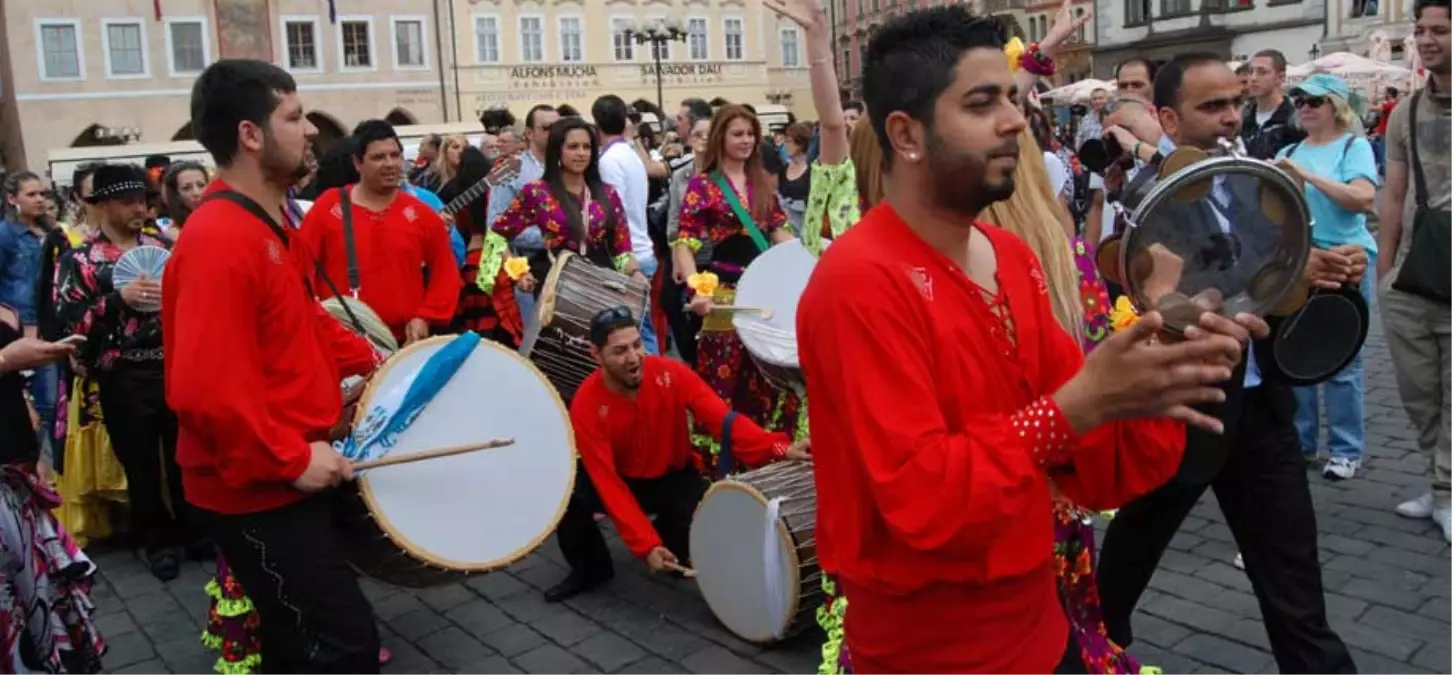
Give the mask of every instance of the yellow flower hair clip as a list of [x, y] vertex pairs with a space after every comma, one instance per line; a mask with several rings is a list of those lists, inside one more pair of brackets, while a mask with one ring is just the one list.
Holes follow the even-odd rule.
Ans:
[[1022, 56], [1027, 50], [1025, 45], [1021, 39], [1017, 37], [1012, 37], [1004, 46], [1003, 50], [1008, 62], [1008, 66], [1011, 72], [1017, 72], [1022, 66]]
[[1117, 332], [1125, 330], [1134, 325], [1138, 321], [1139, 316], [1135, 309], [1131, 300], [1126, 296], [1118, 296], [1110, 313], [1111, 328]]
[[708, 272], [699, 272], [688, 277], [687, 281], [687, 285], [698, 294], [711, 297], [719, 285], [719, 278], [714, 273]]

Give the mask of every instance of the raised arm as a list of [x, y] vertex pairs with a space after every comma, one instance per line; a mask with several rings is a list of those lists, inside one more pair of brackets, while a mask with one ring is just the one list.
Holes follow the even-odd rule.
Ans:
[[833, 47], [831, 43], [831, 25], [820, 0], [766, 0], [764, 4], [771, 10], [796, 22], [803, 30], [810, 73], [810, 81], [813, 103], [819, 119], [818, 153], [816, 160], [821, 165], [837, 165], [848, 159], [849, 142], [840, 95], [840, 84], [834, 68]]

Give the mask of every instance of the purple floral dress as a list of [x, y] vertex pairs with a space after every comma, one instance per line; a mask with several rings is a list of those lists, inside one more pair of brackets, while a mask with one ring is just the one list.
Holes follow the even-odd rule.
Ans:
[[587, 206], [589, 218], [583, 250], [581, 243], [570, 225], [570, 218], [561, 202], [555, 198], [548, 184], [542, 179], [524, 185], [509, 207], [495, 219], [491, 229], [510, 241], [531, 226], [538, 226], [545, 242], [547, 250], [556, 255], [565, 250], [584, 255], [598, 264], [608, 260], [616, 271], [623, 269], [627, 257], [631, 255], [632, 245], [628, 223], [621, 200], [615, 190], [606, 185], [607, 203], [591, 200]]

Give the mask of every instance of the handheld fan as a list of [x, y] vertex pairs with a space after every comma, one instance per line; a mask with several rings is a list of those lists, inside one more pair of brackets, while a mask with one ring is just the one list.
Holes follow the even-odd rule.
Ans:
[[[160, 281], [170, 254], [167, 249], [156, 246], [138, 246], [124, 253], [115, 263], [112, 273], [112, 283], [114, 288], [121, 289], [142, 277], [154, 281]], [[138, 311], [151, 312], [160, 311], [160, 299], [151, 302], [141, 303], [132, 307]]]

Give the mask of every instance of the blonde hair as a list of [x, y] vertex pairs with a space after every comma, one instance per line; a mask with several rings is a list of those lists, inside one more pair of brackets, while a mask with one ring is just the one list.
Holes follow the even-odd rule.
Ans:
[[850, 137], [849, 156], [854, 166], [858, 195], [865, 210], [884, 200], [883, 174], [884, 166], [884, 157], [875, 132], [865, 115], [854, 127]]
[[1365, 128], [1349, 101], [1338, 96], [1328, 95], [1326, 99], [1332, 107], [1332, 117], [1334, 122], [1341, 131], [1351, 133], [1356, 136], [1365, 136]]
[[451, 145], [458, 144], [461, 148], [468, 147], [469, 143], [468, 138], [463, 135], [452, 135], [441, 139], [437, 160], [430, 165], [428, 170], [440, 179], [439, 183], [440, 187], [450, 182], [454, 176], [456, 168], [448, 166], [448, 149]]
[[1045, 272], [1054, 316], [1070, 335], [1080, 338], [1084, 333], [1084, 313], [1079, 291], [1079, 275], [1069, 234], [1073, 224], [1069, 214], [1060, 204], [1057, 196], [1050, 184], [1042, 151], [1026, 125], [1019, 135], [1019, 161], [1014, 176], [1015, 188], [1011, 197], [990, 205], [982, 215], [983, 219], [1019, 236], [1034, 252]]

